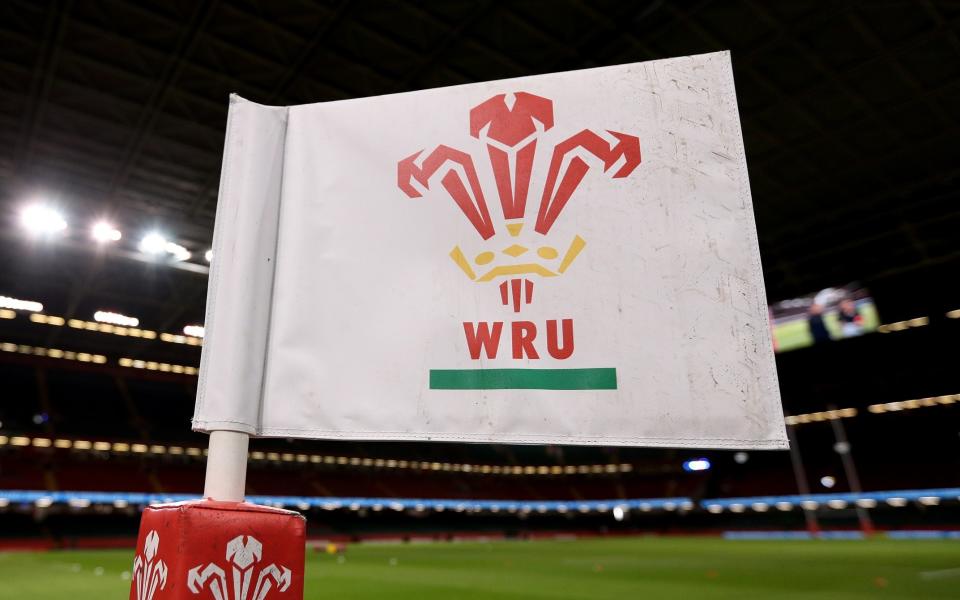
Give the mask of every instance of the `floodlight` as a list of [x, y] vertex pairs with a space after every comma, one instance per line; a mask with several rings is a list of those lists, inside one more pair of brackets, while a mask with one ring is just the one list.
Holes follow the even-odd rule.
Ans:
[[711, 464], [709, 460], [705, 458], [698, 458], [685, 461], [683, 464], [683, 469], [688, 472], [703, 471], [709, 470], [711, 468]]
[[167, 240], [161, 235], [157, 233], [149, 233], [140, 242], [139, 247], [142, 252], [149, 254], [159, 254], [165, 251], [167, 244]]
[[618, 505], [614, 507], [612, 511], [614, 519], [617, 521], [622, 521], [625, 516], [625, 512], [623, 507]]
[[108, 222], [101, 221], [94, 224], [91, 231], [91, 234], [94, 240], [98, 242], [112, 242], [119, 241], [122, 236], [121, 232]]
[[94, 319], [99, 322], [128, 327], [137, 327], [139, 324], [139, 319], [113, 312], [105, 311], [97, 311], [94, 315]]
[[190, 336], [194, 337], [203, 338], [205, 333], [205, 328], [201, 325], [188, 325], [183, 328], [184, 334]]
[[180, 261], [185, 261], [191, 259], [191, 253], [184, 247], [178, 244], [171, 242], [167, 242], [164, 248], [168, 253], [172, 255], [175, 260]]
[[61, 214], [55, 210], [46, 206], [37, 204], [28, 206], [21, 212], [21, 223], [30, 233], [43, 235], [47, 235], [61, 232], [67, 228], [67, 223]]
[[20, 310], [32, 312], [43, 312], [43, 305], [38, 302], [18, 299], [4, 296], [0, 296], [0, 308], [15, 310]]
[[210, 249], [205, 252], [205, 259], [208, 263], [213, 261], [212, 260], [213, 256], [213, 251], [214, 250]]
[[820, 480], [821, 485], [826, 488], [833, 488], [836, 483], [835, 477], [827, 475], [828, 476], [823, 476]]

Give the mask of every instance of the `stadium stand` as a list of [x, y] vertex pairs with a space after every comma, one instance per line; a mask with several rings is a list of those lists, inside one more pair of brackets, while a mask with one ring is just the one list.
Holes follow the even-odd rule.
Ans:
[[[288, 59], [265, 56], [260, 44], [277, 33], [293, 47], [307, 42], [296, 17], [277, 25], [243, 3], [224, 1], [221, 7], [240, 25], [197, 34], [198, 56], [184, 57], [164, 40], [180, 41], [185, 26], [158, 3], [75, 3], [70, 14], [14, 1], [19, 17], [0, 20], [5, 51], [0, 109], [0, 266], [0, 295], [42, 302], [42, 311], [0, 307], [0, 546], [75, 547], [99, 544], [129, 546], [143, 503], [202, 492], [206, 437], [189, 431], [202, 341], [185, 335], [183, 327], [203, 322], [209, 240], [214, 219], [227, 93], [238, 90], [260, 101], [293, 104], [722, 49], [731, 30], [750, 30], [750, 40], [734, 45], [735, 66], [768, 295], [772, 301], [855, 280], [869, 287], [882, 320], [881, 332], [777, 355], [786, 418], [796, 441], [809, 490], [800, 489], [789, 453], [488, 445], [256, 440], [251, 445], [248, 492], [308, 512], [311, 537], [463, 534], [522, 536], [545, 532], [720, 532], [732, 529], [802, 532], [807, 526], [801, 504], [806, 497], [823, 530], [856, 530], [859, 499], [879, 529], [960, 529], [960, 385], [955, 374], [960, 318], [955, 110], [956, 72], [939, 73], [956, 53], [956, 16], [908, 19], [889, 3], [869, 11], [879, 33], [834, 33], [835, 10], [826, 3], [803, 14], [753, 19], [761, 3], [698, 23], [697, 11], [716, 12], [714, 4], [648, 10], [634, 2], [609, 3], [612, 17], [578, 3], [555, 13], [576, 16], [549, 23], [551, 14], [525, 14], [526, 3], [490, 3], [504, 34], [477, 33], [447, 22], [463, 3], [410, 4], [378, 25], [373, 16], [343, 16], [364, 42], [349, 50], [332, 46], [323, 62], [308, 52], [287, 78]], [[18, 234], [13, 215], [23, 198], [44, 186], [79, 216], [114, 211], [125, 242], [160, 221], [195, 255], [191, 261], [160, 265], [141, 258], [132, 244], [112, 251], [75, 238], [48, 245]], [[856, 490], [837, 451], [836, 424], [848, 438], [861, 489]], [[140, 317], [139, 326], [118, 327], [89, 320], [103, 309]], [[438, 44], [430, 51], [404, 36], [432, 30]], [[448, 58], [442, 54], [462, 33], [471, 50]], [[695, 458], [708, 458], [711, 469], [688, 473], [682, 465]], [[809, 61], [780, 44], [817, 46]], [[637, 500], [622, 522], [612, 516], [615, 505]], [[478, 501], [526, 502], [513, 512]], [[453, 501], [442, 512], [418, 499]], [[145, 75], [144, 65], [166, 65]]]
[[[602, 500], [688, 497], [694, 499], [791, 495], [799, 493], [787, 453], [752, 452], [744, 464], [736, 463], [733, 452], [696, 453], [664, 450], [397, 444], [354, 444], [347, 456], [337, 444], [297, 440], [257, 440], [252, 446], [248, 485], [249, 494], [273, 496], [455, 499], [460, 500]], [[0, 447], [0, 489], [132, 492], [160, 494], [195, 494], [203, 480], [203, 437], [187, 432], [194, 390], [193, 378], [91, 365], [82, 370], [48, 358], [28, 357], [31, 368], [24, 369], [21, 354], [3, 353], [17, 363], [0, 362], [0, 371], [19, 401], [2, 404], [3, 443]], [[956, 326], [945, 320], [921, 330], [847, 341], [842, 345], [806, 350], [779, 356], [781, 378], [791, 383], [787, 412], [803, 416], [838, 406], [857, 409], [856, 417], [843, 418], [864, 490], [948, 488], [957, 484], [956, 413], [960, 401], [877, 413], [869, 407], [920, 395], [951, 391], [945, 356], [935, 348]], [[835, 449], [830, 420], [793, 425], [813, 491], [845, 492], [851, 489]], [[709, 471], [689, 474], [681, 468], [683, 461], [696, 455], [708, 456], [714, 467]], [[802, 373], [814, 368], [821, 374], [814, 390], [805, 391]], [[825, 474], [836, 479], [829, 491], [816, 483]], [[509, 469], [511, 474], [482, 472], [483, 467]], [[843, 368], [834, 367], [841, 351]], [[404, 460], [407, 467], [388, 466]], [[513, 476], [513, 467], [525, 472]]]

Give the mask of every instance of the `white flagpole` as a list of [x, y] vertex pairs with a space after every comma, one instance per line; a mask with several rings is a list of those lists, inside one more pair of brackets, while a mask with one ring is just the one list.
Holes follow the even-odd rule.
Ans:
[[244, 500], [249, 438], [248, 433], [222, 430], [210, 431], [204, 491], [204, 497], [210, 500], [240, 502]]
[[249, 436], [260, 429], [261, 399], [276, 259], [281, 183], [284, 160], [287, 108], [262, 106], [231, 95], [221, 183], [218, 198], [201, 367], [193, 426], [195, 430], [210, 432], [204, 496], [213, 500], [238, 502], [244, 499]]

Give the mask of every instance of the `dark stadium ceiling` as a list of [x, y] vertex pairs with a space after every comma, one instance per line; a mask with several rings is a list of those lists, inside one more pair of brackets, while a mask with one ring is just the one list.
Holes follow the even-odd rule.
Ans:
[[131, 241], [157, 227], [199, 256], [210, 247], [228, 96], [231, 91], [265, 104], [307, 103], [730, 49], [732, 53], [768, 292], [773, 299], [855, 279], [870, 281], [931, 266], [959, 268], [960, 199], [957, 194], [960, 80], [959, 2], [766, 2], [762, 0], [678, 2], [538, 0], [516, 1], [256, 1], [5, 1], [0, 6], [0, 293], [44, 301], [53, 313], [84, 318], [101, 307], [135, 313], [153, 329], [176, 331], [188, 322], [202, 321], [206, 276], [99, 254], [80, 245], [30, 243], [17, 229], [16, 214], [26, 200], [38, 196], [54, 200], [77, 224], [108, 215]]

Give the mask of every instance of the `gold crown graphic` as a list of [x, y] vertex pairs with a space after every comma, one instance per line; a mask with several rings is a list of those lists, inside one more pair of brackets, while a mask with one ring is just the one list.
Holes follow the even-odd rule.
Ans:
[[[512, 238], [518, 238], [522, 232], [538, 143], [545, 132], [553, 128], [553, 101], [525, 92], [496, 95], [470, 110], [470, 134], [485, 144], [496, 184], [506, 230]], [[604, 174], [619, 164], [612, 178], [627, 177], [641, 162], [640, 145], [637, 136], [611, 131], [612, 142], [589, 130], [585, 129], [553, 147], [533, 230], [540, 236], [546, 237], [591, 167], [582, 157], [586, 153], [602, 161]], [[553, 277], [565, 273], [586, 245], [582, 236], [577, 235], [563, 245], [563, 252], [545, 243], [533, 248], [515, 242], [483, 250], [469, 260], [458, 244], [449, 255], [465, 275], [475, 282], [502, 280], [499, 286], [502, 303], [519, 312], [521, 305], [532, 303], [533, 283], [527, 276]], [[496, 232], [471, 154], [441, 144], [422, 159], [420, 151], [398, 162], [398, 186], [409, 198], [420, 198], [438, 176], [443, 188], [484, 240], [489, 242]]]

